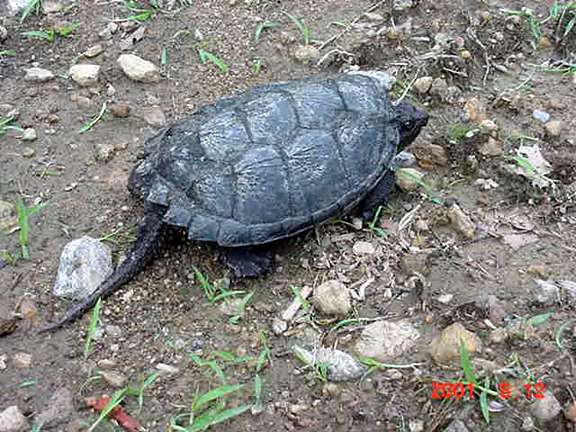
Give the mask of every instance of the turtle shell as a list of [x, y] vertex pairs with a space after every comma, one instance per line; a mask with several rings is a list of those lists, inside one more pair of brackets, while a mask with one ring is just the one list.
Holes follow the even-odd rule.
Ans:
[[352, 208], [371, 190], [385, 173], [397, 149], [399, 134], [393, 122], [393, 109], [386, 90], [377, 79], [358, 74], [341, 74], [330, 77], [316, 77], [256, 87], [244, 93], [220, 100], [163, 130], [147, 142], [145, 158], [132, 172], [129, 183], [132, 192], [150, 203], [168, 207], [163, 220], [168, 224], [185, 228], [190, 239], [213, 242], [228, 247], [262, 244], [292, 236]]

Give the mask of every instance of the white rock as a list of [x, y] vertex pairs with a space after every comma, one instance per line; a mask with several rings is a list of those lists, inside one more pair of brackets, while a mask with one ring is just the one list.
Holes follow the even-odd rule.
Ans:
[[61, 1], [57, 0], [44, 0], [41, 2], [42, 6], [42, 10], [44, 14], [55, 13], [61, 12], [64, 8], [64, 6]]
[[100, 65], [84, 64], [77, 64], [70, 67], [69, 72], [70, 77], [80, 86], [93, 86], [97, 84], [98, 80], [98, 76], [100, 69]]
[[288, 323], [280, 318], [276, 317], [273, 321], [272, 326], [272, 330], [275, 335], [278, 336], [282, 335], [283, 333], [287, 331], [288, 327]]
[[9, 14], [11, 15], [15, 15], [17, 14], [26, 7], [29, 1], [30, 0], [7, 0], [6, 5]]
[[24, 129], [23, 133], [20, 139], [23, 141], [32, 141], [37, 139], [37, 134], [35, 129], [33, 128], [28, 128]]
[[177, 367], [170, 365], [162, 363], [157, 363], [156, 368], [159, 372], [170, 375], [176, 374], [180, 371]]
[[101, 371], [100, 374], [105, 381], [113, 387], [117, 388], [121, 388], [125, 386], [128, 380], [126, 376], [118, 372], [114, 371]]
[[45, 82], [54, 79], [54, 74], [50, 71], [46, 69], [35, 67], [26, 69], [26, 74], [24, 78], [26, 81], [37, 82]]
[[298, 357], [305, 361], [309, 365], [313, 366], [321, 364], [326, 365], [327, 369], [327, 378], [332, 381], [345, 381], [355, 379], [361, 377], [367, 370], [366, 366], [358, 362], [354, 357], [347, 353], [339, 350], [334, 349], [319, 348], [315, 350], [308, 350], [297, 346], [293, 346], [293, 351], [297, 353]]
[[335, 280], [330, 280], [320, 285], [314, 290], [313, 303], [323, 313], [329, 315], [344, 316], [348, 314], [352, 308], [350, 296], [350, 291], [342, 282]]
[[406, 352], [412, 348], [420, 335], [418, 331], [407, 321], [389, 322], [391, 321], [379, 321], [371, 324], [365, 328], [356, 344], [356, 351], [363, 356], [370, 357], [383, 362], [388, 361]]
[[549, 121], [551, 116], [550, 115], [548, 112], [541, 110], [536, 109], [536, 110], [533, 111], [533, 118], [543, 123], [545, 123]]
[[543, 305], [552, 305], [556, 303], [560, 300], [560, 287], [553, 281], [547, 281], [538, 279], [534, 281], [536, 284], [533, 290], [533, 294], [537, 302]]
[[104, 279], [112, 273], [112, 261], [110, 249], [99, 241], [87, 236], [71, 241], [65, 246], [61, 255], [57, 279], [53, 289], [54, 295], [67, 298], [82, 299], [94, 292]]
[[369, 242], [363, 241], [357, 241], [353, 246], [353, 253], [359, 256], [364, 255], [373, 255], [376, 251], [376, 250], [373, 244]]
[[393, 9], [396, 11], [403, 11], [406, 9], [414, 7], [415, 5], [416, 4], [414, 0], [394, 0], [393, 3]]
[[104, 40], [109, 40], [111, 39], [113, 34], [117, 31], [119, 27], [114, 21], [108, 23], [108, 24], [103, 30], [98, 33], [99, 37]]
[[0, 413], [0, 432], [19, 432], [27, 430], [28, 424], [26, 417], [25, 417], [17, 406], [10, 406]]
[[92, 58], [97, 56], [101, 54], [104, 50], [104, 48], [101, 44], [97, 44], [88, 48], [86, 51], [84, 51], [82, 55], [88, 58]]
[[410, 151], [403, 150], [394, 157], [390, 163], [390, 170], [395, 171], [401, 168], [407, 168], [416, 165], [416, 159], [413, 153], [409, 152]]
[[160, 75], [158, 67], [152, 63], [137, 56], [132, 54], [121, 54], [117, 61], [118, 64], [126, 75], [133, 80], [146, 83], [154, 83], [160, 81]]

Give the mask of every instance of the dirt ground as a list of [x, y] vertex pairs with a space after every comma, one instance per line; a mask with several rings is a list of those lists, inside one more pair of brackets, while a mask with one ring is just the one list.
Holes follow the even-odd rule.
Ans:
[[[28, 430], [87, 430], [99, 416], [84, 403], [87, 396], [110, 395], [127, 384], [109, 377], [114, 374], [136, 386], [160, 364], [173, 366], [145, 389], [142, 410], [133, 394], [126, 396], [122, 406], [149, 431], [185, 430], [194, 397], [222, 384], [221, 377], [193, 361], [192, 354], [221, 366], [228, 383], [246, 385], [227, 399], [227, 408], [253, 404], [256, 368], [262, 381], [261, 404], [210, 430], [411, 431], [575, 431], [576, 289], [553, 282], [576, 280], [576, 29], [569, 24], [576, 16], [575, 2], [491, 0], [481, 1], [251, 0], [166, 2], [145, 21], [122, 20], [134, 14], [122, 1], [73, 2], [47, 2], [66, 6], [59, 12], [32, 14], [23, 22], [7, 13], [0, 20], [7, 33], [0, 43], [0, 117], [15, 114], [14, 126], [36, 129], [37, 139], [25, 142], [14, 129], [0, 137], [0, 200], [14, 204], [21, 197], [28, 206], [46, 204], [29, 222], [30, 260], [18, 259], [19, 233], [1, 235], [0, 302], [0, 338], [0, 411], [15, 405], [27, 418]], [[117, 258], [128, 246], [143, 210], [126, 191], [127, 176], [141, 154], [145, 140], [159, 129], [149, 109], [158, 106], [171, 123], [204, 105], [258, 84], [356, 68], [386, 70], [398, 79], [391, 94], [411, 101], [430, 112], [430, 123], [411, 147], [424, 180], [397, 188], [375, 227], [333, 222], [276, 247], [277, 268], [269, 276], [253, 280], [232, 280], [230, 289], [254, 292], [243, 316], [232, 320], [222, 304], [210, 304], [202, 290], [194, 266], [212, 282], [228, 276], [211, 245], [174, 240], [141, 275], [103, 302], [99, 328], [89, 356], [83, 355], [90, 315], [52, 334], [37, 334], [35, 330], [64, 312], [69, 304], [51, 294], [63, 245], [80, 236], [106, 237]], [[317, 369], [305, 368], [290, 348], [311, 340], [352, 353], [367, 320], [333, 330], [341, 318], [323, 316], [305, 304], [285, 334], [275, 335], [271, 325], [296, 297], [294, 289], [314, 288], [331, 279], [363, 292], [346, 318], [407, 320], [420, 334], [414, 346], [359, 380], [332, 383]], [[483, 347], [470, 354], [479, 383], [497, 393], [502, 382], [545, 384], [543, 400], [505, 399], [478, 390], [474, 398], [434, 400], [432, 382], [462, 382], [469, 379], [461, 360], [444, 367], [430, 357], [431, 341], [456, 321], [478, 337]], [[127, 78], [115, 61], [121, 53], [133, 53], [158, 65], [163, 76], [159, 83], [139, 83]], [[100, 64], [98, 84], [82, 88], [67, 76], [73, 63]], [[519, 167], [525, 159], [514, 158], [520, 146], [536, 146], [550, 166], [549, 173]], [[78, 130], [105, 104], [126, 103], [132, 108], [126, 118], [107, 114], [84, 134]], [[53, 42], [27, 37], [21, 33], [76, 23], [80, 24], [69, 37], [56, 36]], [[26, 69], [35, 66], [51, 70], [56, 78], [43, 83], [25, 81]], [[226, 73], [213, 63], [199, 61], [199, 47], [218, 56], [230, 68]], [[558, 291], [552, 298], [540, 299], [536, 280], [549, 281]], [[310, 49], [287, 13], [303, 20], [311, 33]], [[62, 387], [72, 394], [73, 406], [51, 398]], [[220, 351], [251, 357], [247, 362], [226, 361]], [[104, 51], [92, 59], [80, 54], [99, 43]], [[113, 422], [104, 421], [93, 430], [123, 430]], [[112, 35], [98, 35], [113, 21], [120, 26]], [[268, 345], [271, 353], [262, 366], [256, 359]], [[113, 154], [103, 158], [101, 144], [113, 144]], [[256, 42], [255, 29], [268, 21], [279, 24], [265, 27]], [[534, 110], [542, 111], [551, 118], [543, 124]], [[435, 79], [429, 91], [423, 83], [423, 76]], [[530, 7], [534, 15], [510, 13]], [[359, 241], [372, 246], [358, 253]], [[549, 16], [558, 6], [565, 14]]]

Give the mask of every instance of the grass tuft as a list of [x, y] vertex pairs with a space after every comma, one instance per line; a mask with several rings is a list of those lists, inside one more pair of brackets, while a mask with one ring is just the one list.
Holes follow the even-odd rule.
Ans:
[[275, 28], [281, 25], [277, 22], [273, 21], [264, 21], [257, 26], [255, 32], [254, 40], [257, 42], [259, 41], [262, 34], [264, 30]]
[[19, 241], [21, 249], [21, 257], [26, 260], [30, 259], [29, 248], [29, 218], [40, 211], [44, 206], [44, 204], [40, 204], [29, 208], [26, 207], [23, 200], [21, 199], [16, 202], [17, 219], [19, 228]]
[[311, 41], [311, 32], [310, 28], [305, 25], [304, 21], [286, 12], [284, 14], [289, 18], [299, 31], [301, 35], [303, 44], [305, 45], [309, 45]]
[[106, 102], [104, 102], [98, 114], [95, 115], [92, 119], [88, 121], [80, 128], [79, 133], [81, 134], [86, 132], [93, 128], [99, 121], [103, 120], [105, 115], [107, 112], [107, 106]]
[[200, 47], [198, 50], [199, 57], [202, 64], [209, 62], [217, 66], [220, 71], [225, 74], [229, 72], [229, 67], [221, 58], [214, 54]]
[[20, 20], [20, 24], [22, 24], [27, 18], [29, 16], [32, 14], [40, 15], [42, 4], [42, 0], [29, 0], [27, 4], [22, 13]]

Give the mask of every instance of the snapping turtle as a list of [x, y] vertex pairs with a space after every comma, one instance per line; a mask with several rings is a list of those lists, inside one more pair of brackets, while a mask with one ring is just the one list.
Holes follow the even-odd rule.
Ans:
[[222, 260], [239, 276], [257, 276], [266, 272], [271, 264], [271, 254], [253, 247], [296, 235], [322, 222], [358, 207], [365, 217], [369, 217], [373, 208], [385, 201], [394, 183], [394, 175], [388, 168], [397, 151], [413, 141], [427, 121], [428, 115], [406, 102], [393, 106], [387, 94], [392, 79], [384, 72], [370, 71], [324, 77], [314, 77], [256, 87], [242, 94], [223, 99], [166, 128], [146, 142], [144, 160], [133, 170], [129, 179], [129, 188], [132, 194], [144, 200], [145, 214], [135, 243], [126, 258], [95, 292], [68, 311], [61, 320], [46, 329], [56, 328], [78, 317], [100, 297], [108, 295], [139, 273], [154, 256], [168, 227], [178, 227], [187, 232], [188, 239], [215, 243], [222, 248]]

